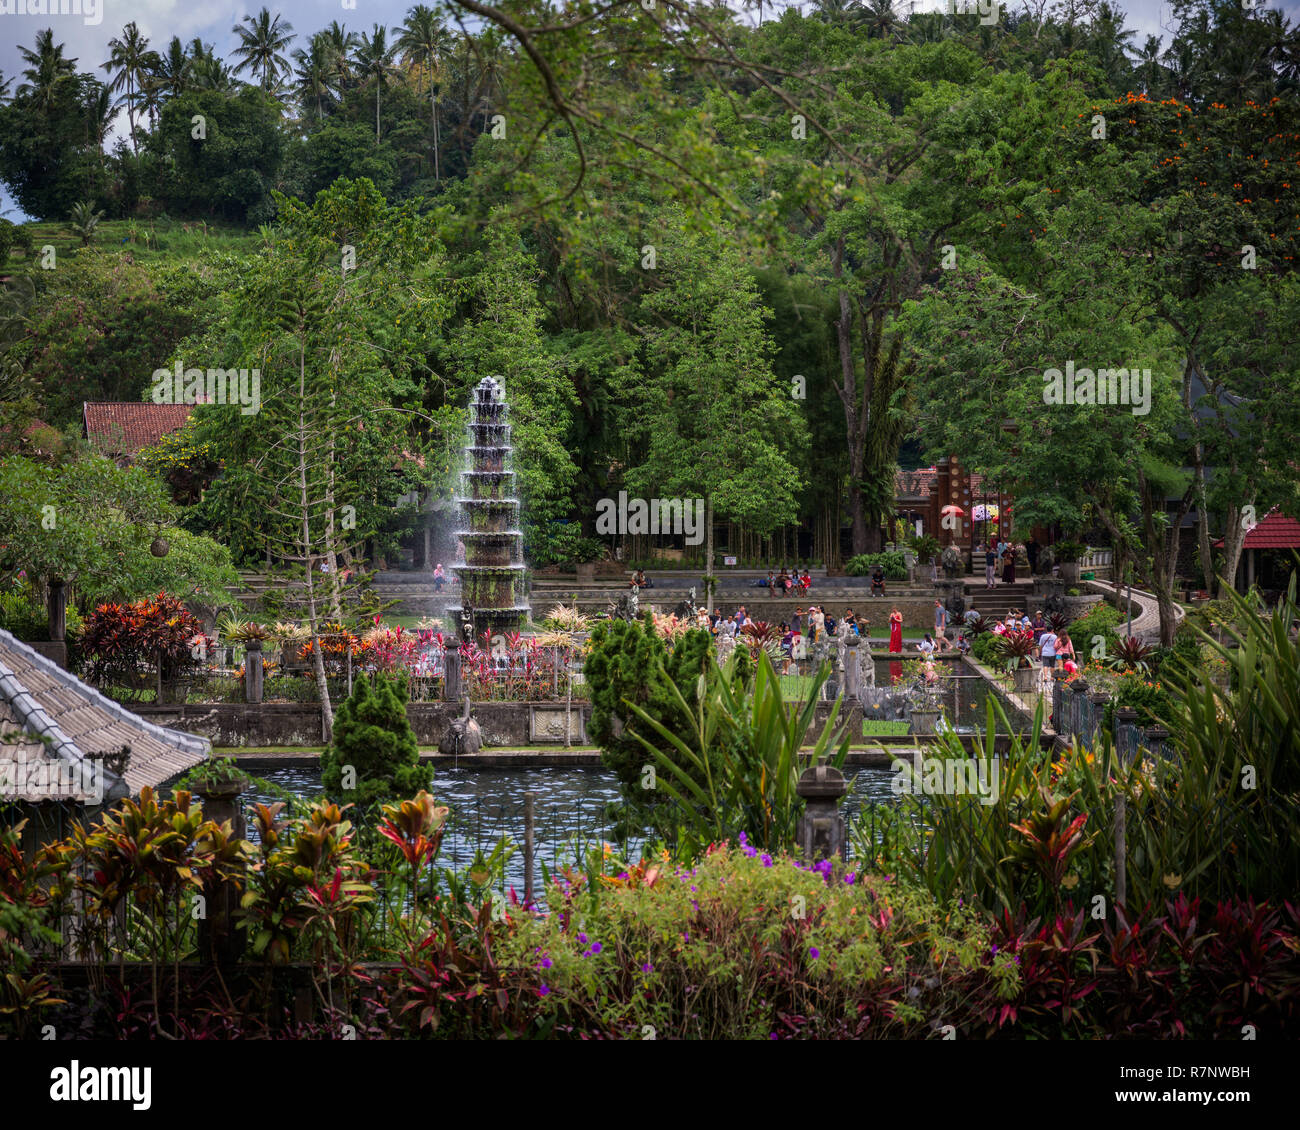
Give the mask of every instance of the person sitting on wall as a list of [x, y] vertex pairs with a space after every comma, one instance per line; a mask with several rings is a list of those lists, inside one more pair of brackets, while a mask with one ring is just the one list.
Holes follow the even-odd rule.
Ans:
[[810, 590], [811, 584], [811, 576], [807, 569], [805, 568], [800, 578], [800, 591], [806, 593]]
[[783, 597], [788, 595], [789, 589], [793, 586], [787, 570], [783, 567], [777, 579], [778, 593]]
[[440, 594], [446, 578], [442, 563], [438, 563], [433, 574], [433, 581], [435, 588], [435, 592]]
[[639, 588], [648, 588], [653, 587], [653, 583], [646, 575], [644, 570], [639, 569], [634, 572], [634, 575], [630, 585]]
[[873, 597], [878, 594], [883, 597], [886, 591], [885, 586], [885, 579], [882, 567], [879, 563], [874, 566], [871, 575], [871, 594]]

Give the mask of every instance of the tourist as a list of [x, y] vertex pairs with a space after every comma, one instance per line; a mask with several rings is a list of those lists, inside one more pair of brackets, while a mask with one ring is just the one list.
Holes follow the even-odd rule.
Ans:
[[967, 628], [971, 627], [982, 619], [982, 615], [977, 609], [972, 606], [962, 615]]
[[838, 621], [831, 614], [825, 617], [825, 628], [828, 638], [834, 638], [838, 627]]
[[738, 631], [748, 623], [748, 618], [746, 614], [745, 606], [741, 605], [736, 613], [734, 618], [735, 626]]
[[1048, 628], [1048, 624], [1044, 617], [1042, 610], [1037, 610], [1031, 625], [1035, 638], [1035, 642], [1039, 641], [1044, 631]]
[[1013, 584], [1016, 582], [1015, 573], [1015, 550], [1013, 546], [1007, 546], [1004, 550], [1002, 555], [1003, 563], [1002, 578], [1004, 584]]
[[810, 590], [811, 584], [811, 576], [806, 567], [800, 578], [800, 586], [801, 592], [806, 593]]
[[993, 589], [996, 585], [995, 573], [997, 557], [991, 545], [985, 554], [985, 566], [986, 588]]
[[1074, 646], [1067, 631], [1062, 630], [1059, 635], [1056, 647], [1056, 652], [1059, 658], [1073, 666], [1076, 659]]
[[652, 587], [643, 569], [637, 569], [634, 573], [631, 581], [630, 586], [638, 589]]
[[1048, 627], [1042, 634], [1038, 642], [1039, 651], [1044, 671], [1050, 672], [1056, 665], [1058, 636]]
[[765, 585], [769, 589], [769, 593], [774, 593], [776, 586], [776, 581], [775, 572], [771, 569], [769, 569], [766, 580]]
[[959, 632], [957, 637], [956, 646], [960, 654], [965, 655], [969, 653], [971, 649], [971, 645], [964, 634]]
[[936, 651], [936, 646], [929, 632], [925, 632], [923, 639], [918, 645], [918, 651], [927, 657], [932, 657]]
[[874, 567], [871, 574], [871, 594], [873, 597], [878, 594], [883, 598], [886, 592], [885, 585], [885, 579], [882, 566], [878, 562]]
[[902, 615], [895, 606], [891, 612], [889, 618], [890, 629], [888, 650], [891, 652], [902, 653]]
[[790, 585], [790, 578], [784, 565], [777, 579], [777, 585], [779, 594], [783, 597], [787, 595]]
[[795, 634], [801, 634], [803, 627], [803, 611], [802, 607], [797, 607], [794, 615], [791, 621], [791, 625], [792, 629]]
[[433, 576], [433, 581], [436, 593], [440, 594], [446, 579], [444, 569], [442, 563], [437, 563]]
[[811, 639], [815, 642], [823, 638], [826, 630], [826, 619], [824, 611], [819, 606], [812, 606], [810, 610]]
[[935, 635], [940, 637], [944, 634], [947, 623], [947, 611], [940, 599], [935, 599], [934, 616]]
[[856, 630], [856, 619], [853, 610], [850, 608], [847, 609], [843, 618], [844, 622], [852, 628]]

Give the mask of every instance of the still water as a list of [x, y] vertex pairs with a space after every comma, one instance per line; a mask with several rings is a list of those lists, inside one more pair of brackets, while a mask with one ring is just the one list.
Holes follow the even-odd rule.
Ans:
[[[575, 854], [614, 838], [604, 810], [618, 795], [617, 780], [610, 771], [596, 767], [505, 769], [436, 767], [433, 780], [433, 795], [452, 810], [438, 863], [458, 869], [470, 865], [478, 849], [488, 854], [503, 834], [520, 846], [524, 839], [525, 793], [534, 791], [536, 858], [550, 870], [574, 861]], [[890, 791], [891, 771], [880, 767], [845, 767], [851, 789], [841, 808], [850, 822], [865, 805], [897, 800]], [[309, 799], [321, 794], [321, 771], [315, 766], [288, 766], [265, 769], [250, 768], [250, 773], [294, 795]], [[506, 869], [507, 882], [522, 893], [524, 872], [521, 846], [509, 859]], [[243, 796], [248, 803], [270, 803], [280, 798], [257, 785]], [[534, 881], [541, 887], [540, 866]], [[250, 827], [248, 836], [255, 839], [255, 829]]]

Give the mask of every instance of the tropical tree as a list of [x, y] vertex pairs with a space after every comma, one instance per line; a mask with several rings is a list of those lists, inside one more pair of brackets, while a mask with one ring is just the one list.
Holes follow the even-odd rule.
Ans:
[[138, 141], [135, 130], [135, 115], [151, 73], [151, 53], [148, 48], [149, 40], [139, 30], [134, 20], [123, 27], [122, 35], [109, 40], [110, 57], [101, 68], [113, 76], [109, 89], [115, 92], [123, 91], [119, 103], [127, 107], [133, 152], [138, 153]]
[[272, 16], [267, 8], [263, 7], [256, 17], [246, 15], [241, 23], [231, 29], [239, 37], [240, 43], [232, 53], [242, 60], [233, 71], [237, 74], [248, 68], [255, 74], [260, 71], [262, 88], [270, 93], [282, 75], [289, 71], [289, 62], [284, 53], [293, 38], [292, 25], [278, 14]]
[[19, 47], [19, 54], [28, 65], [22, 73], [27, 82], [19, 86], [17, 93], [29, 95], [37, 109], [48, 110], [53, 104], [55, 86], [60, 78], [74, 74], [77, 58], [67, 59], [63, 57], [63, 44], [54, 45], [52, 29], [47, 28], [37, 33], [34, 49]]
[[378, 145], [380, 137], [380, 114], [382, 93], [396, 73], [394, 63], [398, 50], [398, 44], [389, 42], [387, 28], [376, 23], [371, 34], [362, 33], [360, 44], [355, 51], [355, 61], [358, 73], [365, 84], [373, 84], [375, 97], [375, 138]]
[[407, 64], [417, 67], [421, 76], [428, 84], [429, 89], [431, 121], [433, 130], [433, 149], [435, 181], [440, 180], [438, 101], [441, 82], [443, 61], [450, 47], [451, 37], [437, 13], [423, 4], [411, 8], [398, 40], [398, 45]]

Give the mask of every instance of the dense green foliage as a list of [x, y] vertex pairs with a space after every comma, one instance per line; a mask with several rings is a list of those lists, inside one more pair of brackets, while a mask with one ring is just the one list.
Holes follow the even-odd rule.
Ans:
[[408, 690], [405, 680], [378, 674], [373, 679], [361, 678], [355, 682], [352, 694], [339, 705], [334, 725], [333, 739], [322, 755], [322, 782], [327, 794], [341, 802], [356, 804], [359, 810], [373, 809], [380, 801], [411, 794], [429, 785], [432, 769], [420, 762], [416, 738], [406, 713]]

